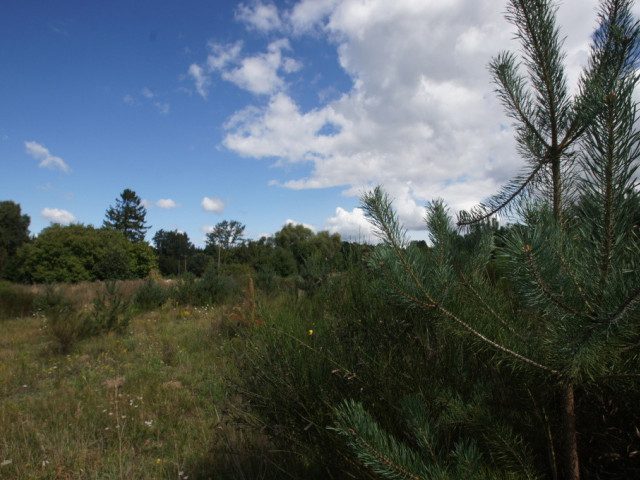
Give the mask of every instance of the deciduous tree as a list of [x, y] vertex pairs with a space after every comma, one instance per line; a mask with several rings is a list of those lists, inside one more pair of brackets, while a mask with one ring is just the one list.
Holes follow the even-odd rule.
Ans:
[[0, 275], [1, 277], [5, 266], [8, 262], [16, 253], [19, 247], [23, 244], [29, 242], [29, 232], [30, 218], [27, 214], [22, 214], [20, 205], [10, 201], [2, 201], [0, 204]]

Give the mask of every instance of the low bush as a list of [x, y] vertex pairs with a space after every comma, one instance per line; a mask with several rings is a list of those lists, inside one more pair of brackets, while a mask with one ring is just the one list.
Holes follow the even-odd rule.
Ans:
[[92, 308], [80, 308], [58, 288], [51, 286], [47, 287], [44, 293], [37, 296], [34, 301], [34, 311], [45, 319], [45, 328], [59, 343], [61, 352], [67, 355], [78, 340], [91, 336], [109, 332], [121, 333], [125, 331], [131, 318], [130, 304], [123, 299], [115, 282], [106, 282], [104, 292], [97, 291]]
[[290, 292], [267, 298], [256, 313], [263, 321], [252, 328], [246, 343], [238, 343], [237, 356], [239, 379], [235, 386], [245, 400], [242, 404], [251, 422], [267, 435], [279, 453], [270, 458], [270, 462], [291, 474], [292, 478], [373, 478], [347, 453], [343, 439], [327, 428], [334, 423], [333, 407], [349, 397], [375, 406], [374, 410], [383, 420], [383, 424], [397, 429], [395, 412], [399, 395], [415, 391], [429, 361], [417, 334], [407, 335], [414, 328], [411, 317], [398, 312], [370, 294], [371, 283], [377, 281], [365, 271], [355, 268], [350, 272], [335, 276], [318, 286], [315, 290]]
[[200, 306], [220, 304], [230, 300], [235, 296], [240, 294], [242, 290], [241, 283], [237, 277], [231, 275], [219, 274], [215, 268], [209, 268], [203, 277], [199, 279], [192, 274], [188, 273], [180, 277], [173, 285], [169, 295], [177, 304], [182, 305]]
[[128, 327], [131, 317], [130, 303], [124, 300], [114, 280], [105, 282], [105, 292], [99, 294], [94, 298], [93, 307], [93, 311], [88, 320], [90, 333], [97, 334], [108, 332], [122, 333]]
[[89, 326], [81, 312], [77, 310], [71, 301], [65, 297], [60, 289], [50, 286], [44, 293], [37, 296], [34, 302], [34, 308], [37, 314], [45, 317], [45, 330], [59, 342], [60, 349], [63, 354], [69, 353], [77, 340], [87, 335], [89, 331]]
[[134, 308], [140, 311], [150, 311], [163, 305], [167, 300], [169, 296], [169, 292], [168, 288], [161, 285], [150, 277], [137, 289], [133, 298], [133, 304]]

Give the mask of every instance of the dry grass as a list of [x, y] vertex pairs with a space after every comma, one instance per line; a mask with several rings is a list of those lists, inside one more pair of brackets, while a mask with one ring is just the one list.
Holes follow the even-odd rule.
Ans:
[[[226, 451], [247, 448], [251, 440], [233, 429], [231, 418], [222, 413], [228, 411], [229, 401], [222, 378], [233, 373], [233, 364], [229, 360], [228, 343], [234, 339], [217, 333], [215, 325], [222, 316], [217, 309], [167, 309], [134, 318], [126, 335], [106, 335], [77, 342], [69, 355], [58, 355], [54, 341], [42, 329], [42, 320], [34, 317], [3, 321], [0, 340], [0, 479], [77, 479], [102, 478], [137, 479], [236, 478], [239, 466], [230, 461]], [[92, 297], [98, 284], [81, 284], [68, 287], [65, 293], [78, 301]]]

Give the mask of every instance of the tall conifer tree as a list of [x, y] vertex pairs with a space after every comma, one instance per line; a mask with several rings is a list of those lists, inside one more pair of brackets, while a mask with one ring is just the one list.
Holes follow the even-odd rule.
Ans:
[[144, 241], [146, 231], [150, 228], [146, 224], [146, 209], [142, 204], [140, 197], [133, 191], [127, 188], [121, 193], [120, 198], [116, 198], [116, 205], [108, 208], [103, 226], [107, 228], [112, 228], [120, 231], [132, 242], [139, 242]]

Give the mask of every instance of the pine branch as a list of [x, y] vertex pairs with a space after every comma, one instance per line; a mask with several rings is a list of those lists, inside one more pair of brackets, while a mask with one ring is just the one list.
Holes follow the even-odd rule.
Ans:
[[349, 433], [370, 452], [373, 456], [392, 470], [396, 472], [400, 475], [410, 480], [425, 480], [420, 477], [415, 475], [414, 475], [399, 465], [396, 464], [377, 450], [362, 437], [353, 429], [349, 429]]
[[535, 263], [532, 252], [532, 248], [528, 245], [525, 245], [524, 250], [527, 261], [528, 268], [536, 283], [540, 289], [546, 296], [550, 300], [560, 308], [579, 317], [583, 317], [583, 314], [564, 302], [552, 292], [550, 288], [546, 284], [540, 275]]
[[462, 280], [462, 285], [468, 288], [472, 292], [474, 296], [482, 305], [495, 319], [512, 333], [518, 338], [522, 340], [526, 340], [524, 336], [518, 332], [489, 305], [484, 298], [472, 285], [465, 277], [463, 273], [459, 271], [459, 274]]
[[564, 256], [555, 246], [551, 245], [552, 249], [559, 259], [562, 266], [564, 270], [567, 274], [573, 283], [581, 297], [583, 301], [588, 312], [587, 317], [593, 314], [593, 308], [587, 297], [584, 292], [583, 288], [578, 280], [569, 263]]
[[[436, 301], [433, 298], [418, 277], [408, 261], [399, 242], [394, 236], [394, 232], [403, 232], [400, 228], [388, 197], [378, 185], [372, 194], [366, 194], [363, 198], [363, 206], [365, 213], [373, 222], [382, 234], [388, 236], [382, 238], [385, 242], [392, 246], [398, 260], [415, 285], [429, 302], [424, 302], [405, 292], [396, 282], [392, 280], [394, 290], [420, 307], [428, 309], [435, 309], [461, 326], [483, 342], [525, 363], [555, 374], [559, 372], [524, 356], [490, 339]], [[385, 274], [387, 278], [392, 279], [391, 274]], [[384, 271], [384, 264], [379, 266]]]

